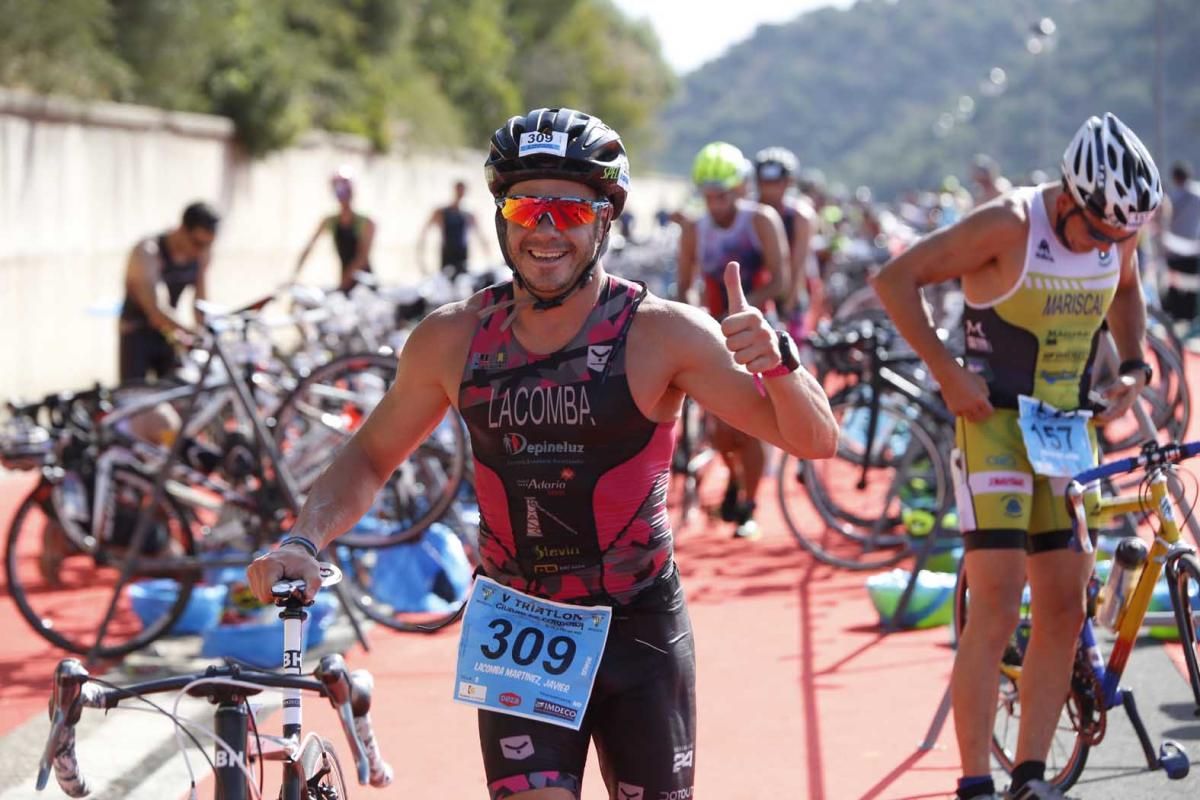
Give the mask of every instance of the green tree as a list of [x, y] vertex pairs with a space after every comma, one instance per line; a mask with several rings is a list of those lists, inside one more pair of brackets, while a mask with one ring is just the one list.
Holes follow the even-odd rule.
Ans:
[[113, 98], [133, 82], [133, 74], [114, 49], [113, 20], [112, 10], [107, 0], [64, 0], [52, 3], [33, 3], [26, 0], [0, 0], [0, 85], [28, 89], [36, 92], [66, 94], [84, 98]]
[[363, 135], [381, 150], [391, 147], [400, 132], [406, 141], [446, 146], [481, 145], [503, 119], [526, 109], [526, 103], [571, 104], [603, 116], [633, 141], [641, 141], [672, 80], [650, 30], [627, 22], [608, 0], [560, 0], [551, 6], [542, 0], [56, 0], [52, 2], [0, 0], [0, 84], [88, 98], [102, 98], [225, 115], [234, 121], [238, 137], [251, 155], [262, 155], [290, 143], [311, 126]]
[[514, 46], [505, 34], [503, 5], [489, 0], [420, 0], [421, 13], [413, 43], [420, 62], [437, 80], [443, 91], [457, 109], [467, 141], [484, 142], [499, 121], [514, 113], [521, 104], [520, 92], [510, 73], [521, 66], [512, 63]]

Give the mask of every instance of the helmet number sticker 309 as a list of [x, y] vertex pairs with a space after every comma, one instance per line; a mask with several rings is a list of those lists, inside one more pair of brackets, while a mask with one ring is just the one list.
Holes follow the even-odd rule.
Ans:
[[462, 622], [454, 695], [456, 701], [507, 714], [539, 720], [575, 730], [580, 729], [611, 625], [612, 609], [600, 606], [578, 606], [530, 596], [481, 576], [475, 582]]
[[536, 154], [548, 154], [562, 157], [566, 154], [568, 139], [566, 132], [542, 132], [532, 131], [520, 134], [518, 145], [518, 156], [523, 157]]

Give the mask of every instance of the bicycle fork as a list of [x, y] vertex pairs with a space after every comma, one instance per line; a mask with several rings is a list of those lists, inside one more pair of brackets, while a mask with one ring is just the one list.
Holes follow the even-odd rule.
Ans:
[[[1117, 668], [1107, 669], [1099, 648], [1090, 616], [1085, 620], [1079, 636], [1079, 646], [1081, 651], [1086, 654], [1088, 667], [1094, 680], [1089, 690], [1093, 696], [1092, 701], [1100, 705], [1102, 715], [1118, 705], [1123, 707], [1137, 737], [1149, 770], [1163, 769], [1170, 780], [1177, 780], [1186, 776], [1190, 768], [1188, 755], [1175, 740], [1165, 739], [1156, 752], [1140, 713], [1132, 689], [1120, 686], [1121, 671]], [[1096, 733], [1092, 744], [1099, 744], [1105, 732], [1102, 725]], [[1082, 710], [1077, 724], [1084, 724]]]

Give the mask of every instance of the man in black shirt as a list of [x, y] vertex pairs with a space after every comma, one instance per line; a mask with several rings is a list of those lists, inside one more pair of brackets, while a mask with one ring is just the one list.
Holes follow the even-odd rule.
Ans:
[[[194, 287], [193, 302], [206, 298], [206, 272], [220, 217], [207, 203], [194, 202], [185, 209], [179, 226], [171, 230], [144, 238], [135, 245], [127, 262], [125, 274], [126, 294], [119, 321], [119, 377], [122, 382], [145, 379], [151, 375], [161, 378], [173, 372], [177, 365], [175, 346], [177, 339], [190, 335], [189, 329], [175, 317], [174, 313], [185, 287]], [[160, 285], [167, 289], [166, 304], [158, 297]], [[202, 314], [196, 309], [195, 316], [199, 320]]]
[[463, 209], [461, 204], [466, 192], [466, 184], [461, 180], [454, 183], [454, 199], [449, 205], [436, 209], [430, 217], [420, 235], [418, 243], [418, 253], [424, 253], [425, 238], [429, 229], [437, 224], [441, 229], [441, 243], [439, 267], [452, 280], [467, 271], [468, 246], [467, 241], [468, 231], [474, 231], [476, 236], [480, 236], [473, 213]]

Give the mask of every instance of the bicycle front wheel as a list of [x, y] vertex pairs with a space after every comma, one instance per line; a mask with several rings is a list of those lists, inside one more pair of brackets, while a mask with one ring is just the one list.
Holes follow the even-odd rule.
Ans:
[[292, 764], [292, 768], [300, 772], [304, 781], [303, 796], [304, 800], [345, 800], [348, 796], [347, 790], [339, 760], [333, 745], [329, 740], [310, 734], [303, 745], [297, 761]]
[[[332, 459], [338, 448], [349, 439], [387, 392], [393, 380], [396, 367], [393, 357], [368, 354], [342, 357], [312, 371], [281, 404], [275, 415], [274, 434], [285, 462], [301, 491], [306, 493]], [[467, 437], [458, 416], [451, 412], [394, 472], [376, 498], [368, 520], [339, 539], [347, 546], [370, 547], [388, 546], [416, 539], [428, 526], [443, 516], [457, 495], [467, 470]]]
[[[125, 484], [112, 491], [126, 493], [121, 499], [130, 502], [116, 505], [114, 528], [127, 534], [138, 521], [127, 509], [142, 507], [142, 513], [153, 513], [153, 521], [141, 555], [129, 553], [117, 542], [94, 543], [94, 550], [83, 549], [67, 533], [51, 499], [52, 485], [44, 481], [20, 504], [9, 528], [5, 564], [8, 588], [22, 616], [38, 634], [59, 648], [82, 655], [94, 652], [98, 658], [116, 658], [141, 648], [168, 632], [187, 608], [198, 573], [154, 568], [157, 561], [195, 554], [192, 533], [184, 512], [170, 500], [163, 500], [153, 512], [146, 504], [150, 498], [136, 496], [136, 489]], [[133, 575], [134, 581], [117, 587], [125, 558], [138, 558], [139, 568]], [[114, 613], [101, 642], [95, 642], [99, 628], [117, 591]]]
[[427, 529], [419, 540], [383, 548], [361, 548], [344, 545], [341, 540], [331, 549], [343, 574], [343, 586], [359, 610], [374, 621], [399, 632], [433, 633], [456, 621], [469, 593], [475, 568], [479, 562], [475, 545], [449, 526], [437, 524]]
[[[997, 699], [992, 726], [991, 752], [1005, 773], [1011, 774], [1016, 764], [1017, 739], [1022, 715], [1020, 687], [1024, 659], [1032, 624], [1029, 608], [1028, 587], [1026, 585], [1021, 604], [1021, 617], [1000, 660]], [[1089, 716], [1094, 710], [1094, 684], [1083, 682], [1078, 664], [1073, 676], [1067, 703], [1061, 712], [1046, 760], [1046, 780], [1064, 791], [1077, 781], [1085, 767], [1090, 745], [1078, 727], [1079, 718]], [[960, 565], [954, 599], [954, 646], [959, 647], [969, 616], [969, 589], [964, 565]], [[1085, 654], [1082, 668], [1087, 669]]]
[[1200, 638], [1197, 633], [1196, 616], [1200, 611], [1200, 561], [1195, 554], [1187, 553], [1178, 558], [1170, 572], [1169, 588], [1190, 682], [1198, 712], [1200, 712]]
[[[832, 405], [840, 427], [837, 457], [817, 462], [782, 459], [777, 488], [784, 519], [799, 543], [822, 562], [845, 569], [866, 570], [893, 565], [910, 554], [918, 527], [927, 535], [935, 535], [940, 528], [935, 517], [948, 511], [952, 491], [941, 443], [922, 418], [911, 415], [906, 408], [886, 397], [882, 398], [873, 438], [865, 436], [870, 413], [869, 402], [855, 393]], [[801, 486], [824, 525], [823, 531], [807, 530], [798, 504]], [[868, 453], [866, 439], [874, 438]]]

